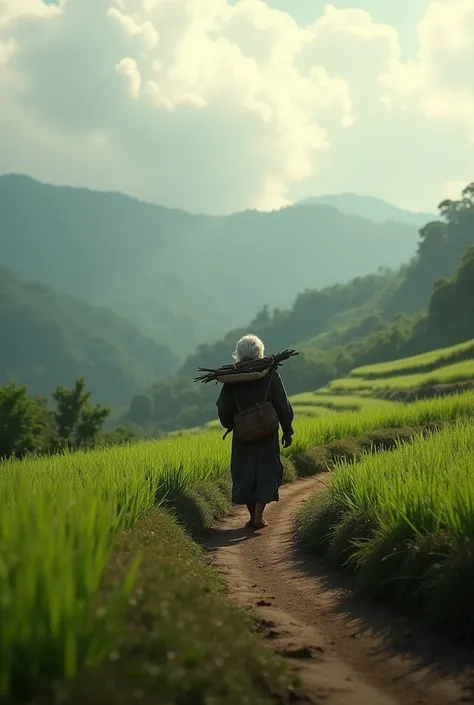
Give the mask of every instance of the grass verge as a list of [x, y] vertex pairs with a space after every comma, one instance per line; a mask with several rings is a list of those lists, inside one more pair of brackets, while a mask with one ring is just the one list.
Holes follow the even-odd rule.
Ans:
[[354, 465], [343, 463], [333, 471], [326, 492], [314, 494], [295, 517], [295, 536], [307, 548], [323, 554], [333, 563], [354, 570], [357, 576], [357, 588], [371, 599], [395, 601], [423, 616], [433, 625], [457, 639], [472, 643], [474, 638], [474, 610], [472, 598], [474, 586], [474, 428], [469, 422], [459, 422], [436, 433], [401, 446], [390, 453], [384, 452], [367, 456]]
[[[195, 538], [199, 538], [204, 531], [213, 527], [217, 521], [221, 519], [232, 510], [231, 491], [231, 480], [230, 475], [220, 476], [217, 480], [203, 480], [193, 485], [187, 485], [177, 490], [171, 490], [167, 495], [163, 503], [163, 507], [169, 510], [181, 525]], [[282, 457], [283, 469], [283, 484], [289, 483], [298, 479], [298, 474], [294, 463], [290, 458]]]
[[[86, 667], [99, 668], [114, 648], [122, 614], [127, 604], [134, 577], [133, 573], [108, 596], [103, 610], [98, 615], [97, 602], [105, 570], [123, 532], [131, 530], [153, 511], [158, 501], [173, 506], [178, 519], [194, 534], [210, 525], [230, 507], [227, 484], [221, 479], [229, 472], [230, 443], [222, 441], [220, 432], [209, 432], [93, 451], [5, 462], [1, 465], [0, 480], [0, 698], [21, 698], [25, 692], [35, 692], [37, 682], [72, 680]], [[353, 436], [359, 436], [373, 429], [424, 424], [441, 419], [448, 421], [470, 414], [474, 408], [474, 393], [403, 406], [397, 403], [373, 412], [333, 414], [317, 420], [306, 419], [295, 422], [296, 437], [293, 445], [284, 453], [285, 480], [294, 479], [296, 471], [290, 462], [309, 448]]]
[[262, 642], [248, 616], [240, 609], [231, 605], [225, 598], [222, 584], [215, 571], [205, 565], [201, 550], [169, 513], [160, 509], [139, 522], [133, 530], [122, 533], [106, 571], [105, 578], [108, 584], [121, 583], [126, 576], [128, 567], [138, 553], [141, 559], [135, 584], [127, 607], [119, 641], [104, 663], [98, 668], [84, 671], [76, 681], [68, 687], [57, 688], [54, 694], [46, 693], [40, 703], [66, 702], [72, 705], [113, 703], [117, 705], [127, 705], [136, 701], [144, 704], [225, 705], [288, 703], [295, 698], [295, 681], [278, 658]]
[[395, 449], [400, 443], [411, 441], [418, 437], [439, 429], [442, 424], [438, 423], [430, 423], [419, 427], [412, 427], [381, 429], [365, 433], [359, 436], [340, 439], [312, 448], [293, 457], [293, 461], [297, 477], [305, 477], [329, 471], [342, 462], [355, 463], [370, 451], [376, 452]]

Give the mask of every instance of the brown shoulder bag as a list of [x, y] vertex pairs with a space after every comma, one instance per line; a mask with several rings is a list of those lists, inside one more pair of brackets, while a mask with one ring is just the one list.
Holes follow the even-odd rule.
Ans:
[[266, 390], [265, 396], [263, 402], [255, 402], [250, 408], [243, 410], [240, 405], [235, 394], [234, 396], [235, 402], [239, 412], [234, 415], [233, 431], [234, 435], [240, 442], [249, 442], [258, 440], [267, 437], [279, 429], [279, 419], [273, 404], [268, 400], [268, 396], [273, 376], [272, 369], [269, 373], [269, 381]]

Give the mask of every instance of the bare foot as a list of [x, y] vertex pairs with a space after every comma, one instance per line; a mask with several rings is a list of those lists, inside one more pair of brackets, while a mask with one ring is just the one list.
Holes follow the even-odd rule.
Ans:
[[252, 527], [256, 529], [260, 529], [264, 528], [268, 526], [268, 522], [263, 518], [261, 520], [257, 521], [257, 520], [252, 523]]
[[248, 527], [252, 527], [253, 529], [254, 523], [254, 518], [250, 518], [246, 523], [247, 528]]

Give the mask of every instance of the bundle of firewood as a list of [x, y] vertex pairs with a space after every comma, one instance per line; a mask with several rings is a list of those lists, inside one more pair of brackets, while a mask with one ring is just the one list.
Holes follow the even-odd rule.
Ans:
[[206, 373], [195, 378], [195, 382], [209, 383], [213, 381], [223, 383], [235, 383], [245, 381], [253, 381], [264, 377], [269, 371], [278, 367], [286, 360], [299, 354], [296, 350], [288, 349], [275, 355], [266, 356], [256, 360], [244, 361], [228, 365], [224, 365], [217, 369], [198, 368], [199, 372]]

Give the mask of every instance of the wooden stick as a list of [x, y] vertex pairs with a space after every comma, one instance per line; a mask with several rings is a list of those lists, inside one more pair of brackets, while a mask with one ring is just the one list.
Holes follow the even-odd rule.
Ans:
[[212, 381], [218, 381], [217, 378], [241, 373], [250, 373], [261, 372], [266, 369], [279, 367], [283, 361], [299, 354], [296, 350], [286, 348], [283, 352], [254, 360], [249, 360], [222, 366], [216, 369], [212, 369], [200, 367], [198, 369], [199, 372], [206, 373], [195, 378], [194, 381], [197, 382], [208, 383]]

